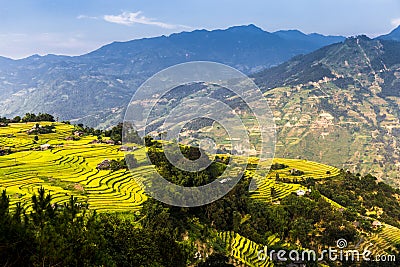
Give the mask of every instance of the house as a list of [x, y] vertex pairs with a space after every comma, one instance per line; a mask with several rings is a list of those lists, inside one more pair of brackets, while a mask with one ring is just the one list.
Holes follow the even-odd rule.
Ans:
[[135, 146], [131, 147], [127, 146], [123, 145], [125, 146], [121, 146], [119, 150], [122, 151], [130, 152], [136, 150], [137, 148]]
[[382, 223], [378, 221], [374, 220], [376, 221], [373, 221], [372, 226], [373, 228], [377, 228], [382, 227]]
[[104, 143], [113, 145], [116, 143], [112, 140], [105, 140]]
[[304, 172], [300, 170], [296, 169], [291, 169], [290, 172], [291, 175], [295, 176], [299, 176], [304, 175]]
[[80, 137], [84, 135], [84, 132], [80, 131], [75, 131], [73, 134], [75, 135], [73, 136]]
[[111, 164], [110, 160], [107, 159], [98, 164], [96, 168], [99, 170], [105, 170], [110, 168], [110, 164]]
[[42, 144], [44, 145], [40, 145], [40, 148], [43, 152], [43, 150], [47, 150], [51, 148], [51, 145], [49, 144]]
[[225, 182], [231, 181], [231, 178], [225, 178], [219, 181], [221, 184], [227, 183]]
[[304, 196], [306, 193], [304, 190], [300, 189], [296, 191], [296, 195], [299, 196]]

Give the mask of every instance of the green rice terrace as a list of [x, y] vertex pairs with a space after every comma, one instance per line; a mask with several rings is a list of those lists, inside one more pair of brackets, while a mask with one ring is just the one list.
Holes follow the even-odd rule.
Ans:
[[[99, 211], [139, 211], [141, 205], [147, 198], [143, 191], [136, 183], [132, 175], [145, 175], [153, 166], [140, 166], [134, 169], [131, 174], [128, 170], [109, 171], [96, 169], [97, 165], [106, 159], [111, 160], [124, 158], [124, 152], [120, 150], [121, 146], [97, 142], [97, 136], [82, 136], [74, 140], [70, 140], [74, 132], [74, 125], [59, 123], [41, 122], [40, 126], [55, 125], [55, 133], [42, 134], [38, 135], [38, 141], [34, 141], [34, 136], [27, 133], [37, 123], [16, 123], [0, 128], [0, 146], [4, 149], [11, 149], [13, 153], [0, 157], [0, 189], [6, 189], [11, 196], [11, 203], [28, 203], [32, 195], [38, 188], [42, 187], [51, 193], [54, 202], [66, 202], [71, 195], [78, 197], [79, 201], [88, 203], [90, 208]], [[301, 188], [299, 184], [290, 184], [276, 181], [275, 176], [277, 172], [283, 178], [300, 180], [306, 177], [321, 178], [337, 175], [339, 170], [329, 166], [304, 160], [275, 159], [276, 162], [287, 164], [288, 168], [271, 172], [266, 179], [262, 179], [258, 190], [254, 193], [254, 197], [271, 201], [271, 188], [275, 188], [276, 194], [272, 197], [277, 199], [282, 198]], [[141, 163], [146, 156], [143, 148], [134, 151], [135, 158]], [[289, 169], [298, 169], [305, 172], [298, 176], [291, 176]]]
[[[267, 245], [279, 248], [307, 248], [319, 244], [332, 245], [338, 236], [348, 235], [349, 247], [371, 248], [374, 253], [396, 252], [400, 245], [400, 224], [397, 218], [400, 213], [400, 207], [396, 198], [400, 196], [398, 191], [378, 182], [384, 194], [378, 202], [379, 192], [371, 194], [366, 189], [377, 183], [368, 176], [364, 178], [345, 172], [334, 167], [302, 159], [274, 159], [270, 171], [263, 177], [255, 172], [257, 158], [250, 158], [248, 168], [244, 174], [244, 182], [239, 183], [239, 189], [234, 190], [224, 197], [223, 204], [219, 201], [193, 211], [182, 210], [178, 212], [179, 218], [195, 216], [201, 221], [196, 227], [192, 226], [184, 234], [197, 245], [198, 252], [202, 255], [210, 251], [222, 253], [233, 266], [278, 266], [268, 258], [264, 261], [259, 261], [257, 253]], [[158, 206], [149, 198], [133, 178], [146, 176], [155, 166], [145, 164], [146, 148], [139, 146], [132, 152], [138, 164], [131, 172], [126, 167], [113, 170], [98, 167], [105, 161], [122, 161], [125, 153], [122, 145], [111, 141], [109, 137], [100, 137], [78, 131], [76, 126], [64, 123], [49, 122], [29, 123], [11, 123], [0, 128], [0, 148], [3, 153], [0, 157], [0, 191], [6, 190], [10, 198], [10, 210], [14, 210], [19, 202], [27, 213], [33, 211], [31, 197], [37, 194], [40, 188], [51, 194], [51, 203], [68, 204], [74, 195], [77, 203], [88, 204], [88, 209], [103, 214], [119, 214], [124, 218], [132, 218], [136, 226], [139, 221], [144, 228], [158, 221], [146, 222], [149, 218], [141, 213], [149, 213], [147, 205]], [[194, 233], [196, 228], [202, 228], [209, 223], [214, 229], [213, 240], [218, 240], [220, 248], [204, 245], [201, 249], [198, 244], [205, 241]], [[249, 180], [256, 179], [258, 188], [252, 192], [248, 192]], [[203, 266], [193, 265], [193, 261], [199, 263], [201, 259], [193, 260], [193, 254], [189, 266]], [[249, 199], [247, 204], [243, 204], [240, 199], [245, 196]], [[389, 208], [381, 204], [397, 201]], [[39, 129], [51, 129], [47, 132], [38, 134]], [[163, 215], [165, 208], [155, 212]], [[250, 224], [252, 220], [257, 221], [256, 227]], [[345, 225], [352, 230], [344, 231]], [[330, 238], [324, 237], [329, 231]], [[260, 163], [259, 168], [267, 168]], [[228, 157], [221, 154], [220, 159]], [[228, 224], [225, 220], [234, 220]], [[293, 212], [294, 207], [300, 211]]]
[[[14, 153], [0, 157], [0, 163], [1, 189], [6, 189], [11, 196], [12, 203], [18, 202], [27, 203], [33, 194], [38, 188], [42, 187], [51, 193], [54, 202], [66, 202], [71, 194], [78, 197], [79, 201], [88, 203], [91, 209], [102, 211], [138, 211], [146, 198], [143, 192], [135, 182], [128, 170], [120, 170], [113, 172], [106, 170], [97, 170], [97, 165], [104, 160], [108, 160], [123, 158], [125, 154], [116, 146], [94, 142], [98, 138], [91, 136], [80, 137], [78, 141], [68, 140], [73, 133], [74, 126], [57, 123], [41, 123], [41, 125], [55, 124], [55, 133], [39, 135], [39, 140], [34, 143], [34, 137], [26, 132], [33, 127], [36, 123], [27, 123], [25, 124], [13, 124], [8, 127], [0, 128], [0, 138], [1, 146], [11, 148]], [[143, 166], [135, 169], [135, 175], [143, 175], [150, 166]], [[137, 158], [140, 159], [140, 149], [137, 153]], [[45, 144], [51, 145], [47, 149]]]

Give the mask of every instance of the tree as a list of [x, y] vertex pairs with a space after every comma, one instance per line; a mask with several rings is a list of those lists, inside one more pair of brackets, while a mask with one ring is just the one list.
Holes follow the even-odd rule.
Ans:
[[55, 216], [55, 211], [51, 204], [51, 196], [49, 192], [46, 196], [45, 194], [45, 190], [42, 186], [38, 191], [38, 195], [34, 194], [32, 197], [32, 206], [33, 212], [32, 210], [31, 216], [35, 225], [40, 227], [43, 228], [44, 224], [47, 219], [51, 219]]
[[13, 123], [19, 123], [21, 121], [21, 117], [19, 116], [14, 117], [11, 121]]
[[40, 113], [37, 115], [36, 115], [33, 113], [26, 113], [24, 117], [22, 118], [22, 122], [35, 122], [46, 121], [53, 122], [55, 121], [53, 116], [49, 114], [45, 113]]
[[22, 118], [22, 122], [32, 122], [36, 121], [36, 115], [32, 113], [26, 113], [24, 117]]
[[273, 187], [271, 187], [270, 191], [272, 199], [276, 198], [277, 194], [276, 189]]

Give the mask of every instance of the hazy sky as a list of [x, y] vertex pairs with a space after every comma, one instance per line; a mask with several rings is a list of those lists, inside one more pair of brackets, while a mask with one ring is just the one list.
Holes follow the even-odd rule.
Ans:
[[122, 41], [197, 29], [213, 29], [252, 23], [268, 31], [284, 29], [298, 29], [306, 33], [316, 32], [329, 35], [341, 35], [350, 36], [364, 33], [372, 37], [389, 32], [400, 24], [400, 0], [247, 0], [243, 1], [231, 0], [73, 0], [0, 0], [0, 55], [15, 58], [25, 57], [34, 54], [56, 54], [77, 55], [85, 53], [113, 41]]

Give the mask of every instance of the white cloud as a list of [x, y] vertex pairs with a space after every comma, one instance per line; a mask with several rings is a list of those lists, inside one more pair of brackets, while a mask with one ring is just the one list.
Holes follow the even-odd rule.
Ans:
[[93, 19], [97, 20], [99, 18], [97, 17], [84, 15], [81, 15], [77, 16], [77, 19]]
[[135, 24], [140, 24], [157, 26], [163, 28], [168, 29], [187, 28], [191, 28], [183, 25], [178, 25], [170, 24], [158, 21], [154, 19], [143, 16], [141, 11], [137, 11], [139, 12], [123, 12], [122, 14], [118, 15], [106, 15], [103, 17], [105, 21], [112, 23], [114, 23], [129, 26]]
[[391, 20], [391, 24], [395, 27], [399, 26], [400, 24], [400, 18], [395, 18]]

